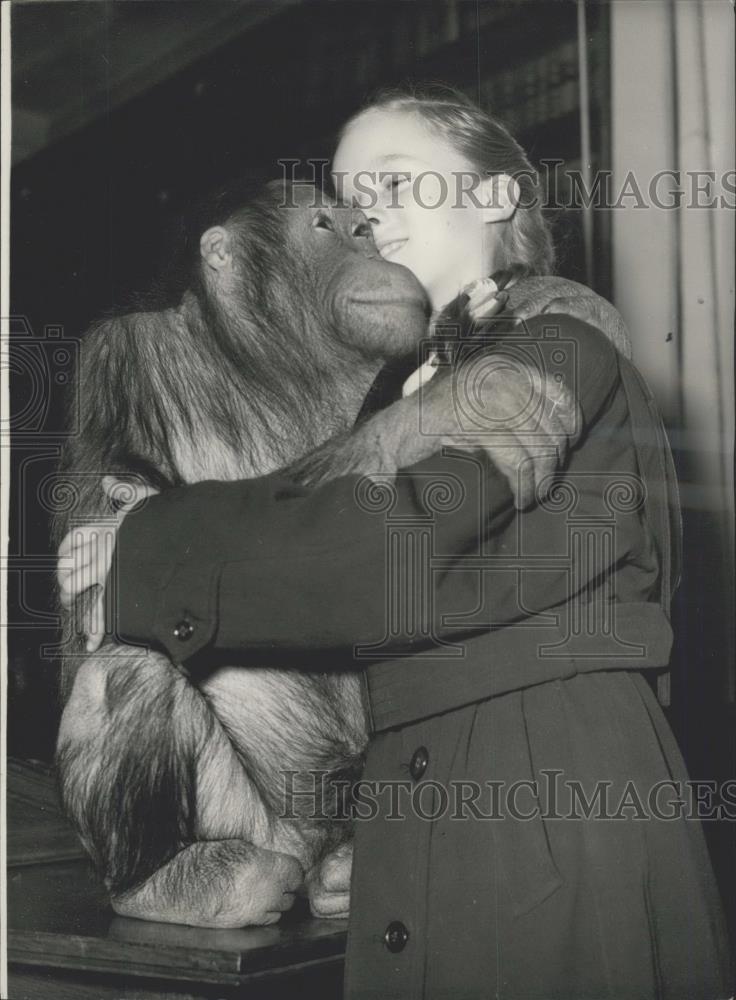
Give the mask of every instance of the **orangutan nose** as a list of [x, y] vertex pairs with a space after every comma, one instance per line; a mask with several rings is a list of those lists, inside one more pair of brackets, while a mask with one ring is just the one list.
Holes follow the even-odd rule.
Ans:
[[353, 223], [352, 228], [352, 234], [354, 238], [368, 238], [372, 240], [372, 229], [370, 224], [366, 218], [363, 218]]
[[354, 212], [351, 227], [352, 236], [354, 240], [359, 241], [356, 249], [360, 250], [369, 258], [379, 257], [378, 251], [375, 244], [371, 225], [366, 216], [361, 212]]

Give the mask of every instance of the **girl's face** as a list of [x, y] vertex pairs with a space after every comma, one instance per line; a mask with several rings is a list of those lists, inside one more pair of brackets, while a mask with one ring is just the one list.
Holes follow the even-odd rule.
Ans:
[[417, 114], [405, 111], [374, 110], [366, 112], [348, 129], [336, 152], [333, 163], [333, 175], [339, 196], [347, 200], [351, 199], [367, 213], [381, 257], [408, 267], [423, 285], [434, 309], [440, 309], [457, 296], [464, 286], [492, 271], [493, 241], [485, 203], [490, 179], [481, 179], [477, 169], [439, 134], [432, 131]]

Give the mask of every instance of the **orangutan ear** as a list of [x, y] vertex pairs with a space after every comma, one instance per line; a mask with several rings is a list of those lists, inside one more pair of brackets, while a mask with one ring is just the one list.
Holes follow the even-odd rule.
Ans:
[[230, 233], [222, 226], [214, 226], [205, 231], [200, 240], [200, 249], [201, 257], [209, 267], [216, 271], [221, 272], [229, 269], [232, 263], [232, 249]]
[[507, 221], [513, 216], [521, 197], [520, 188], [517, 179], [505, 174], [498, 174], [484, 179], [481, 185], [480, 194], [483, 209], [484, 221], [489, 222]]

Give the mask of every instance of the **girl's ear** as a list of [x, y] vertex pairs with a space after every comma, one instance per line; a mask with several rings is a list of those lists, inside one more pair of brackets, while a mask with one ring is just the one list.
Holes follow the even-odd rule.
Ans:
[[226, 229], [220, 226], [214, 226], [205, 231], [200, 240], [200, 252], [202, 258], [210, 268], [219, 272], [229, 269], [232, 263], [232, 249], [230, 235]]
[[516, 210], [521, 195], [518, 180], [506, 174], [499, 174], [484, 179], [481, 185], [481, 198], [483, 209], [484, 221], [489, 222], [507, 221], [511, 218]]

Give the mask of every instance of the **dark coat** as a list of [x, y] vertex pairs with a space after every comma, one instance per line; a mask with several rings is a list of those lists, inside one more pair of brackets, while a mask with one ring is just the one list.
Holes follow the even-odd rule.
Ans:
[[[584, 419], [583, 432], [552, 501], [517, 515], [506, 483], [489, 462], [451, 454], [416, 466], [399, 478], [389, 512], [358, 503], [354, 478], [303, 491], [272, 476], [247, 483], [201, 484], [165, 494], [124, 520], [118, 544], [119, 628], [123, 635], [159, 642], [179, 661], [204, 648], [347, 651], [363, 662], [373, 725], [362, 796], [363, 820], [358, 819], [346, 977], [349, 997], [654, 1000], [717, 1000], [731, 995], [724, 924], [700, 825], [685, 818], [660, 818], [672, 805], [672, 783], [687, 780], [679, 751], [642, 671], [666, 667], [670, 650], [669, 599], [677, 571], [672, 562], [676, 499], [662, 427], [640, 377], [597, 330], [569, 317], [548, 317], [528, 329], [542, 346], [552, 321], [558, 324], [568, 359], [558, 361], [568, 382], [576, 384]], [[429, 597], [423, 608], [386, 609], [387, 531], [398, 549], [423, 536], [431, 554]], [[407, 594], [417, 593], [422, 570], [405, 558], [398, 571]], [[458, 502], [439, 500], [428, 481], [457, 491]], [[194, 627], [184, 644], [173, 636], [184, 618]], [[233, 523], [248, 527], [234, 538]]]

